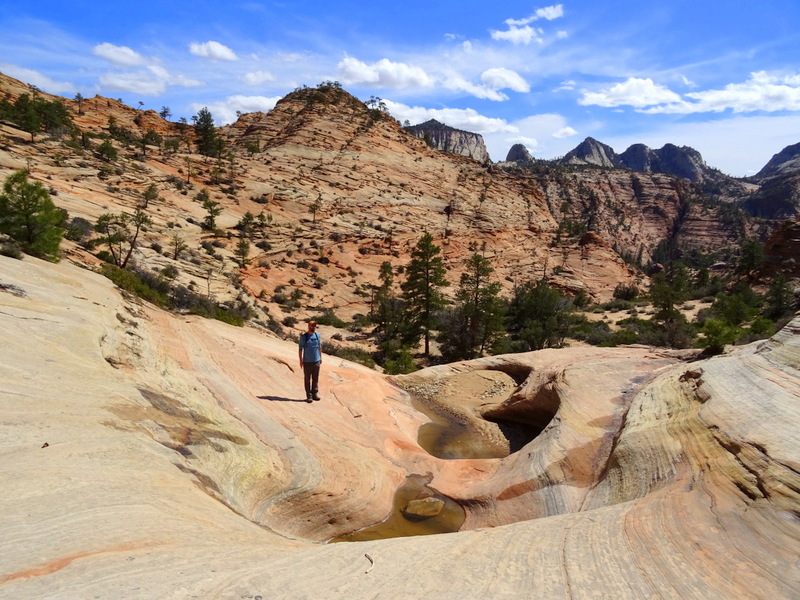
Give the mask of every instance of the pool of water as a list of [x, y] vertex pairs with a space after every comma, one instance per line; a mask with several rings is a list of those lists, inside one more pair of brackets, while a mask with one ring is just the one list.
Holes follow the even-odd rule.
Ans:
[[[389, 538], [457, 532], [465, 520], [465, 513], [463, 509], [458, 503], [428, 487], [429, 478], [419, 475], [410, 475], [395, 494], [392, 514], [382, 522], [347, 535], [335, 538], [330, 542], [359, 541], [366, 541]], [[433, 497], [444, 501], [444, 507], [438, 515], [426, 518], [414, 517], [403, 513], [410, 501], [428, 497]]]

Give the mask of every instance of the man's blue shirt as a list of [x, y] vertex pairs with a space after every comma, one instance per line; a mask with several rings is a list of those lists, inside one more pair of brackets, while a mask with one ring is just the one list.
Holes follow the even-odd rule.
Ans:
[[321, 343], [319, 333], [315, 332], [312, 335], [307, 332], [300, 335], [299, 347], [303, 352], [303, 363], [310, 363], [321, 362]]

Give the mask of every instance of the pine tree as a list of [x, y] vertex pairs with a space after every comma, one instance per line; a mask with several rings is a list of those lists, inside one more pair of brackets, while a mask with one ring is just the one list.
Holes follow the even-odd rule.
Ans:
[[100, 241], [106, 243], [113, 263], [123, 269], [127, 267], [133, 252], [137, 245], [137, 241], [141, 231], [153, 223], [150, 218], [141, 210], [137, 210], [133, 216], [123, 213], [107, 213], [99, 216], [95, 226], [96, 231], [101, 234]]
[[214, 124], [213, 116], [208, 108], [204, 107], [198, 111], [198, 114], [192, 117], [196, 136], [196, 141], [198, 152], [206, 156], [218, 156], [222, 146], [222, 140], [218, 138]]
[[409, 327], [408, 337], [415, 342], [424, 337], [424, 355], [429, 357], [431, 331], [435, 325], [435, 312], [446, 306], [446, 301], [440, 289], [450, 284], [445, 278], [446, 270], [440, 248], [434, 244], [432, 235], [426, 232], [420, 239], [411, 254], [411, 259], [406, 269], [406, 280], [401, 286], [406, 304], [406, 314]]
[[509, 313], [508, 326], [517, 351], [528, 351], [561, 346], [569, 328], [569, 316], [572, 310], [571, 302], [557, 290], [550, 288], [545, 279], [535, 281], [528, 281], [517, 287], [509, 304], [508, 315]]
[[57, 257], [61, 240], [65, 230], [66, 212], [56, 207], [50, 198], [49, 192], [41, 183], [28, 181], [28, 171], [23, 169], [8, 176], [3, 184], [3, 192], [0, 196], [0, 232], [7, 234], [19, 243], [24, 251], [37, 256], [53, 259]]
[[459, 360], [476, 358], [491, 350], [504, 332], [504, 304], [499, 295], [501, 288], [499, 282], [491, 282], [489, 278], [493, 271], [489, 260], [480, 254], [475, 252], [467, 261], [466, 270], [461, 276], [459, 289], [456, 294], [454, 309], [448, 312], [439, 337], [443, 357], [448, 360]]

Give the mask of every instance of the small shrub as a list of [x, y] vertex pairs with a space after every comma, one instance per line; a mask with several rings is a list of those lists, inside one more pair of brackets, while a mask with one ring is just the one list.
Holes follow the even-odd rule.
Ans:
[[317, 321], [318, 324], [330, 326], [338, 328], [345, 328], [346, 324], [343, 320], [336, 316], [331, 309], [325, 309], [323, 313], [320, 315], [314, 317], [311, 319]]
[[21, 248], [16, 242], [12, 241], [6, 241], [4, 242], [0, 242], [0, 255], [6, 256], [12, 258], [20, 260], [23, 258], [23, 253]]
[[368, 351], [358, 348], [351, 348], [339, 347], [329, 342], [322, 341], [322, 349], [324, 353], [334, 356], [372, 368], [376, 367], [376, 363], [373, 357]]
[[639, 290], [637, 286], [633, 284], [626, 284], [620, 283], [615, 288], [613, 292], [613, 297], [616, 299], [626, 301], [633, 301], [639, 296]]

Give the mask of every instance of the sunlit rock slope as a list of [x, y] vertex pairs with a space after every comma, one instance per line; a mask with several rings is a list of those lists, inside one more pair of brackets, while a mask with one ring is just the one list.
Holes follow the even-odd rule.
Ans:
[[[393, 379], [334, 357], [324, 357], [322, 402], [300, 402], [302, 386], [295, 344], [215, 321], [164, 313], [120, 294], [108, 280], [73, 265], [0, 257], [0, 597], [5, 598], [565, 598], [794, 598], [800, 589], [800, 475], [799, 412], [800, 319], [772, 338], [709, 360], [642, 347], [567, 349], [496, 357], [438, 367]], [[347, 543], [322, 543], [377, 523], [392, 513], [394, 492], [413, 474], [426, 483], [420, 495], [456, 501], [465, 511], [459, 533]], [[417, 434], [430, 425], [429, 414], [461, 432], [429, 447]], [[463, 450], [471, 457], [448, 459], [435, 456]]]

